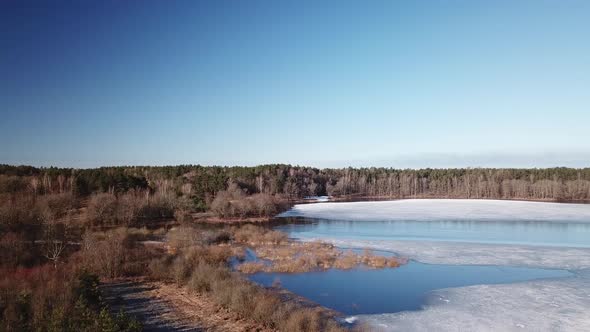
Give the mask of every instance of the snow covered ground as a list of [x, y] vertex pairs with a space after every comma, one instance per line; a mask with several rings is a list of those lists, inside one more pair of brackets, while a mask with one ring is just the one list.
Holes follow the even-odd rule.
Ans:
[[[419, 311], [357, 316], [360, 321], [369, 323], [375, 330], [386, 331], [590, 331], [590, 248], [473, 243], [430, 241], [372, 240], [335, 237], [331, 239], [329, 235], [321, 239], [342, 247], [369, 248], [391, 251], [408, 258], [427, 263], [440, 264], [452, 264], [501, 265], [568, 269], [575, 273], [575, 277], [500, 285], [483, 285], [439, 290], [431, 295], [429, 304]], [[438, 220], [493, 221], [533, 221], [565, 223], [590, 223], [590, 205], [511, 201], [477, 200], [401, 200], [374, 202], [333, 203], [298, 205], [280, 216], [297, 216], [333, 220], [368, 221]]]

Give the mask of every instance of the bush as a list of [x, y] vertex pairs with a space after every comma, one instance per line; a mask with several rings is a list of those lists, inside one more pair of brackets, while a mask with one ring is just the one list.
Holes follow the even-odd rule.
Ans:
[[279, 244], [283, 243], [287, 241], [288, 237], [285, 233], [278, 231], [271, 230], [263, 227], [252, 225], [245, 225], [238, 228], [233, 229], [234, 240], [239, 243], [256, 245], [257, 244]]
[[18, 195], [12, 195], [0, 194], [0, 231], [25, 231], [29, 234], [31, 230], [40, 225], [42, 218], [36, 205], [34, 196], [24, 194]]
[[125, 276], [135, 276], [144, 275], [149, 265], [154, 259], [162, 256], [164, 252], [164, 248], [157, 246], [145, 245], [136, 241], [146, 236], [146, 229], [132, 229], [118, 228], [104, 232], [86, 232], [83, 237], [81, 249], [76, 255], [82, 265], [90, 271], [104, 278], [115, 278]]
[[39, 213], [44, 221], [48, 221], [57, 220], [66, 216], [67, 214], [72, 212], [77, 206], [77, 202], [74, 196], [70, 193], [63, 193], [61, 194], [52, 194], [41, 196], [37, 199], [36, 207], [39, 211]]
[[23, 235], [14, 232], [10, 232], [0, 236], [0, 266], [7, 268], [16, 268], [17, 266], [26, 264], [32, 261], [33, 258], [31, 254], [33, 249], [28, 241], [27, 243]]
[[96, 233], [86, 232], [83, 237], [81, 255], [83, 263], [89, 270], [94, 272], [103, 277], [112, 278], [123, 276], [125, 269], [125, 263], [129, 261], [129, 248], [133, 245], [128, 236], [128, 231], [123, 228], [113, 230], [102, 233]]
[[89, 201], [87, 210], [88, 218], [92, 225], [97, 225], [112, 224], [116, 223], [117, 218], [116, 214], [117, 208], [117, 199], [115, 195], [111, 193], [101, 193], [91, 196]]
[[101, 293], [99, 289], [99, 278], [97, 275], [89, 273], [88, 271], [82, 271], [79, 276], [77, 284], [74, 287], [74, 296], [77, 298], [82, 299], [85, 304], [93, 308], [99, 308], [101, 305]]
[[189, 289], [200, 293], [207, 292], [212, 290], [212, 286], [215, 282], [219, 282], [227, 279], [231, 277], [230, 272], [225, 268], [217, 266], [212, 265], [207, 263], [201, 262], [194, 268], [192, 272], [191, 277], [188, 283]]
[[255, 217], [272, 217], [286, 208], [286, 204], [281, 200], [269, 194], [255, 194], [251, 196], [247, 196], [247, 194], [236, 186], [231, 186], [227, 190], [218, 192], [215, 198], [211, 204], [211, 211], [221, 218], [238, 218]]
[[26, 180], [24, 177], [0, 175], [0, 193], [15, 193], [22, 192], [26, 190], [28, 185]]
[[171, 247], [176, 248], [181, 248], [193, 246], [202, 244], [203, 240], [202, 232], [195, 228], [189, 227], [175, 227], [166, 233], [166, 238], [167, 242]]
[[209, 230], [202, 230], [194, 227], [182, 226], [171, 229], [166, 236], [167, 242], [171, 247], [180, 248], [203, 245], [209, 245], [226, 243], [231, 240], [231, 233], [225, 229]]
[[176, 205], [176, 197], [170, 194], [157, 193], [151, 196], [150, 196], [146, 203], [142, 205], [139, 214], [141, 219], [149, 219], [173, 218]]
[[146, 200], [145, 197], [145, 193], [137, 192], [134, 190], [129, 191], [129, 192], [119, 195], [116, 206], [115, 211], [115, 221], [119, 224], [125, 225], [129, 226], [136, 222], [140, 215], [140, 212]]
[[78, 273], [72, 266], [61, 266], [57, 268], [48, 265], [30, 269], [21, 269], [8, 273], [3, 273], [0, 282], [0, 313], [1, 321], [0, 330], [5, 331], [120, 331], [133, 332], [142, 330], [139, 322], [123, 313], [113, 317], [106, 306], [102, 301], [102, 295], [98, 286], [100, 281], [97, 276], [86, 272]]
[[170, 279], [170, 267], [172, 263], [172, 258], [174, 257], [168, 256], [152, 259], [148, 266], [148, 275], [157, 280], [166, 280]]
[[230, 241], [231, 239], [231, 234], [229, 231], [225, 230], [207, 230], [202, 233], [203, 242], [208, 245], [226, 243]]
[[163, 194], [157, 193], [151, 196], [148, 191], [142, 191], [130, 190], [130, 191], [116, 195], [112, 193], [101, 193], [92, 195], [88, 205], [88, 219], [92, 225], [123, 225], [128, 226], [139, 223], [143, 220], [148, 220], [177, 217], [183, 221], [187, 221], [189, 217], [188, 203], [186, 203], [184, 199], [178, 198], [170, 194]]
[[284, 331], [302, 332], [309, 331], [322, 331], [322, 318], [320, 313], [316, 310], [308, 308], [303, 308], [305, 309], [292, 310], [289, 315], [280, 321], [280, 329]]

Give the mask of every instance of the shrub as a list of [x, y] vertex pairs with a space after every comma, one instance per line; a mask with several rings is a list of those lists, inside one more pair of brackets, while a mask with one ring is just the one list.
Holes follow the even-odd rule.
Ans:
[[92, 195], [89, 201], [87, 210], [88, 218], [92, 225], [102, 225], [116, 222], [117, 200], [116, 196], [111, 193], [100, 193], [98, 194]]
[[125, 264], [129, 259], [129, 250], [133, 244], [128, 236], [127, 230], [123, 228], [119, 228], [102, 233], [96, 233], [86, 232], [83, 237], [81, 254], [83, 263], [89, 270], [94, 272], [101, 276], [109, 278], [119, 277], [124, 275], [124, 270]]
[[139, 217], [140, 212], [146, 201], [145, 194], [134, 190], [129, 191], [129, 192], [122, 194], [117, 198], [117, 202], [115, 212], [115, 219], [118, 224], [127, 225], [127, 226], [131, 225], [136, 222]]
[[64, 217], [74, 209], [77, 207], [77, 202], [74, 196], [70, 193], [63, 193], [61, 194], [52, 194], [44, 195], [39, 197], [36, 202], [36, 206], [42, 219], [46, 221], [56, 220]]
[[302, 308], [304, 309], [294, 310], [286, 317], [280, 323], [280, 329], [284, 331], [300, 332], [311, 331], [322, 331], [322, 318], [320, 313], [316, 310], [309, 308]]
[[21, 269], [8, 273], [3, 273], [0, 282], [0, 330], [5, 331], [122, 331], [134, 332], [141, 330], [141, 325], [134, 319], [123, 313], [113, 317], [102, 301], [102, 295], [98, 286], [99, 281], [97, 276], [87, 272], [77, 273], [75, 267], [62, 265], [57, 268], [46, 265], [31, 269]]
[[202, 235], [200, 231], [195, 228], [189, 227], [177, 227], [172, 229], [166, 234], [166, 238], [167, 242], [171, 247], [178, 248], [183, 248], [198, 245], [202, 243]]
[[28, 234], [34, 227], [39, 225], [42, 219], [38, 209], [35, 205], [35, 200], [34, 196], [22, 194], [14, 195], [0, 194], [0, 230], [16, 231], [20, 232], [25, 230]]
[[158, 193], [151, 195], [146, 191], [130, 190], [130, 191], [116, 195], [112, 193], [99, 193], [91, 196], [88, 206], [88, 219], [92, 225], [124, 225], [129, 226], [140, 222], [143, 220], [149, 220], [165, 218], [173, 218], [175, 215], [181, 219], [189, 216], [189, 210], [190, 203], [186, 199], [178, 198], [171, 194], [166, 194]]
[[172, 218], [174, 217], [175, 205], [176, 204], [175, 197], [171, 194], [157, 193], [151, 196], [150, 196], [146, 203], [142, 205], [139, 214], [141, 218], [148, 219]]
[[170, 246], [176, 248], [181, 248], [202, 245], [209, 245], [225, 243], [231, 241], [231, 233], [224, 229], [212, 230], [202, 230], [194, 227], [184, 226], [171, 229], [166, 236], [167, 241]]
[[256, 304], [251, 312], [251, 317], [255, 320], [264, 324], [270, 326], [274, 325], [273, 316], [278, 309], [282, 307], [283, 303], [278, 297], [273, 294], [269, 292], [258, 292], [255, 299], [251, 300]]
[[82, 271], [79, 276], [77, 284], [74, 287], [74, 296], [78, 298], [83, 300], [86, 305], [94, 308], [98, 308], [101, 304], [101, 293], [98, 287], [99, 285], [99, 278], [97, 275], [89, 273], [88, 271]]
[[0, 193], [16, 193], [25, 191], [27, 188], [27, 182], [24, 177], [0, 175]]
[[241, 218], [250, 217], [271, 217], [275, 215], [286, 208], [285, 202], [272, 195], [262, 193], [249, 196], [241, 189], [234, 185], [230, 185], [228, 190], [218, 192], [215, 198], [211, 204], [211, 211], [220, 217], [225, 218], [233, 218], [237, 217]]
[[171, 277], [170, 274], [170, 265], [171, 267], [173, 256], [166, 256], [162, 257], [153, 259], [148, 265], [148, 274], [153, 278], [157, 280], [167, 280]]
[[215, 282], [219, 282], [228, 279], [231, 275], [229, 271], [225, 268], [201, 262], [193, 269], [189, 283], [188, 282], [189, 289], [196, 291], [201, 293], [211, 291], [212, 286]]
[[231, 234], [229, 231], [225, 230], [208, 230], [203, 232], [202, 233], [202, 239], [203, 243], [208, 245], [226, 243], [230, 241], [231, 239]]
[[32, 259], [31, 254], [32, 248], [25, 240], [24, 236], [20, 234], [12, 232], [10, 232], [0, 236], [0, 266], [7, 268], [14, 268], [20, 265], [30, 262]]
[[288, 237], [285, 233], [278, 231], [271, 230], [263, 227], [252, 225], [246, 225], [234, 229], [234, 240], [239, 243], [250, 244], [254, 245], [259, 244], [280, 244], [287, 241]]

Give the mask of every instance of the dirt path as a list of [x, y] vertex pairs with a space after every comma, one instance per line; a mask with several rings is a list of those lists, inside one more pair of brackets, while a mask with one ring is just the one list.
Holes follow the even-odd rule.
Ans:
[[157, 282], [150, 282], [139, 280], [119, 280], [121, 281], [109, 282], [102, 286], [105, 298], [115, 313], [122, 309], [128, 313], [135, 316], [143, 323], [145, 331], [217, 331], [221, 332], [246, 331], [271, 331], [250, 320], [241, 318], [236, 314], [221, 307], [205, 296], [198, 294], [189, 293], [186, 289], [180, 288], [174, 285]]

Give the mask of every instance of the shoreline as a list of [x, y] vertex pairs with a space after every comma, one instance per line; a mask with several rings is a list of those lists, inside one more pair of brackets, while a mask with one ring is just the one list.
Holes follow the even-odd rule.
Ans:
[[[468, 200], [479, 201], [483, 200], [506, 201], [538, 202], [551, 203], [574, 204], [590, 204], [590, 200], [572, 200], [550, 199], [513, 198], [495, 198], [485, 197], [479, 198], [457, 197], [427, 196], [408, 197], [398, 198], [387, 196], [360, 196], [350, 195], [348, 196], [337, 196], [328, 200], [327, 202], [353, 202], [376, 201], [387, 201], [410, 200]], [[323, 203], [321, 202], [309, 201], [305, 203]]]
[[283, 214], [291, 210], [295, 205], [304, 205], [330, 203], [345, 203], [368, 202], [386, 202], [414, 200], [442, 200], [465, 201], [491, 201], [514, 202], [526, 202], [551, 203], [567, 205], [574, 204], [590, 204], [590, 200], [563, 200], [547, 199], [543, 200], [537, 199], [528, 199], [524, 198], [520, 199], [486, 198], [436, 197], [430, 197], [426, 196], [420, 197], [415, 197], [395, 198], [387, 196], [338, 196], [331, 197], [327, 200], [318, 201], [310, 199], [300, 199], [289, 201], [289, 208], [282, 211], [275, 216], [267, 217], [263, 217], [225, 218], [216, 216], [209, 212], [193, 213], [191, 222], [204, 224], [219, 225], [258, 224], [274, 223]]

